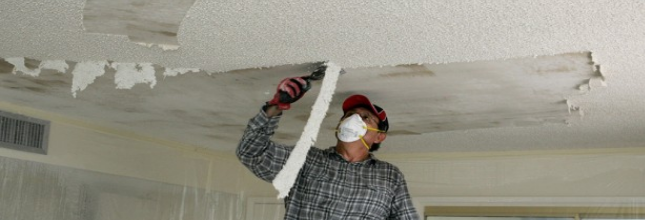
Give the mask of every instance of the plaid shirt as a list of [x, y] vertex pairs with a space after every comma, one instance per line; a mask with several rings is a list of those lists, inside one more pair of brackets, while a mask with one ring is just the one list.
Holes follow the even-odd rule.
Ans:
[[[299, 174], [298, 178], [285, 201], [286, 214], [284, 219], [420, 219], [411, 201], [403, 174], [394, 166], [386, 162], [378, 160], [372, 155], [365, 161], [352, 163], [345, 160], [333, 147], [323, 150], [312, 147], [308, 153], [305, 163]], [[289, 156], [293, 146], [287, 146], [274, 143], [270, 139], [278, 125], [279, 116], [268, 118], [263, 110], [250, 120], [236, 152], [239, 160], [258, 177], [266, 181], [271, 182], [282, 168]]]

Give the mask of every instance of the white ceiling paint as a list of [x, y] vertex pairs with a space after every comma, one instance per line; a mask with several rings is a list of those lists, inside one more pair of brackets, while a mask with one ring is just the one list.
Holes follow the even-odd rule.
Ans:
[[[374, 101], [392, 110], [390, 118], [399, 117], [400, 107], [421, 115], [427, 106], [412, 104], [407, 97], [411, 94], [418, 98], [428, 93], [446, 94], [448, 90], [419, 89], [411, 93], [407, 88], [405, 77], [367, 77], [380, 74], [383, 69], [368, 67], [423, 63], [453, 63], [560, 54], [591, 50], [605, 80], [592, 79], [588, 86], [608, 85], [582, 95], [563, 94], [562, 100], [585, 111], [584, 119], [570, 124], [544, 124], [539, 126], [472, 129], [428, 133], [420, 135], [391, 135], [383, 152], [419, 152], [533, 150], [573, 148], [640, 147], [645, 146], [645, 105], [642, 101], [645, 45], [645, 3], [641, 1], [417, 1], [398, 3], [385, 1], [263, 2], [239, 1], [224, 2], [196, 1], [180, 24], [178, 34], [179, 50], [169, 51], [137, 45], [125, 36], [87, 33], [82, 29], [84, 1], [74, 0], [52, 2], [8, 0], [0, 2], [0, 57], [28, 57], [40, 60], [67, 60], [72, 63], [84, 61], [99, 62], [107, 60], [123, 63], [152, 63], [157, 68], [187, 68], [200, 69], [213, 74], [193, 73], [165, 79], [152, 89], [148, 86], [135, 86], [129, 90], [114, 90], [114, 72], [101, 76], [75, 99], [70, 98], [71, 74], [42, 74], [36, 79], [18, 75], [3, 84], [2, 101], [33, 107], [117, 128], [134, 129], [132, 124], [150, 119], [145, 126], [154, 127], [175, 135], [159, 137], [177, 140], [176, 136], [204, 142], [194, 145], [231, 151], [238, 137], [213, 131], [226, 128], [231, 131], [243, 129], [244, 119], [252, 116], [260, 105], [270, 97], [275, 85], [281, 78], [303, 73], [299, 67], [279, 65], [330, 60], [348, 69], [348, 73], [340, 78], [338, 95], [345, 95], [349, 92], [361, 92], [374, 96]], [[176, 124], [154, 124], [150, 118], [169, 114], [176, 118], [203, 120], [201, 126]], [[303, 124], [297, 121], [284, 123], [277, 138], [295, 141]], [[315, 95], [311, 94], [298, 104], [289, 117], [304, 120]], [[266, 70], [251, 70], [221, 74], [215, 72], [264, 66], [281, 66]], [[472, 102], [463, 109], [476, 109], [481, 106]], [[365, 77], [372, 81], [358, 81], [358, 88], [352, 80]], [[387, 84], [387, 89], [377, 89], [372, 85], [380, 84]], [[340, 100], [335, 100], [330, 109], [337, 110]], [[9, 89], [10, 85], [21, 84], [23, 89]], [[329, 123], [334, 124], [335, 116], [331, 113]], [[121, 121], [110, 121], [117, 116]], [[37, 93], [44, 88], [47, 93]]]

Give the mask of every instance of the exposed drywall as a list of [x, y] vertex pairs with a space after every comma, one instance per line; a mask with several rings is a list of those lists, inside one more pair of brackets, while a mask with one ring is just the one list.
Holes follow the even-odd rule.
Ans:
[[175, 50], [179, 48], [179, 43], [177, 37], [179, 30], [180, 23], [184, 18], [189, 8], [194, 4], [195, 0], [182, 0], [178, 1], [170, 0], [145, 1], [133, 0], [115, 0], [111, 1], [91, 0], [86, 0], [83, 11], [83, 26], [85, 30], [90, 33], [96, 33], [126, 35], [132, 41], [138, 44], [149, 47], [153, 45], [157, 45], [165, 50]]
[[[527, 57], [502, 60], [441, 64], [416, 64], [371, 68], [353, 68], [342, 76], [337, 87], [338, 99], [333, 101], [330, 115], [334, 114], [344, 97], [357, 91], [369, 95], [378, 105], [383, 100], [397, 100], [407, 105], [383, 106], [387, 109], [390, 120], [396, 122], [388, 133], [390, 137], [450, 131], [466, 131], [476, 129], [512, 127], [542, 126], [546, 124], [568, 124], [581, 119], [585, 112], [572, 98], [595, 92], [604, 82], [604, 78], [599, 70], [600, 64], [594, 62], [590, 52], [581, 52], [547, 56]], [[113, 126], [128, 130], [137, 130], [145, 134], [193, 144], [219, 150], [233, 150], [243, 129], [246, 118], [253, 114], [256, 109], [249, 109], [244, 102], [229, 102], [235, 100], [255, 100], [258, 104], [270, 99], [275, 88], [264, 80], [308, 73], [303, 71], [308, 65], [288, 65], [271, 68], [240, 70], [223, 73], [206, 73], [194, 68], [165, 68], [149, 63], [127, 63], [104, 61], [74, 63], [68, 60], [71, 65], [72, 95], [78, 99], [79, 92], [90, 88], [93, 92], [84, 92], [81, 100], [67, 99], [69, 93], [60, 93], [61, 85], [53, 86], [46, 81], [65, 82], [70, 76], [60, 72], [48, 72], [34, 79], [14, 74], [1, 77], [3, 84], [12, 91], [33, 90], [36, 95], [48, 91], [50, 98], [28, 104], [38, 108], [53, 109], [62, 113], [74, 109], [75, 115], [106, 126]], [[295, 104], [291, 115], [295, 120], [286, 120], [276, 135], [276, 141], [294, 141], [299, 135], [299, 129], [308, 117], [307, 109], [296, 107], [310, 105], [320, 86], [319, 82], [314, 82], [314, 88], [307, 97]], [[337, 121], [327, 119], [324, 123], [321, 131], [322, 147], [334, 141], [333, 134]], [[21, 94], [6, 93], [6, 99], [20, 101]], [[404, 96], [383, 89], [392, 87], [402, 89]], [[163, 80], [163, 87], [156, 87], [158, 78]], [[114, 88], [130, 90], [122, 92], [109, 91]], [[40, 71], [38, 67], [34, 70], [23, 67], [24, 71]], [[31, 81], [41, 79], [40, 84], [34, 85]], [[134, 87], [138, 84], [148, 84], [143, 87]], [[48, 63], [30, 59], [34, 63]], [[409, 106], [424, 110], [418, 112]], [[189, 91], [185, 88], [201, 88]], [[220, 99], [212, 99], [211, 94]]]
[[[377, 68], [368, 68], [348, 69], [350, 76], [344, 77], [339, 87], [339, 93], [350, 94], [354, 91], [360, 91], [374, 97], [375, 102], [395, 100], [403, 105], [386, 106], [390, 120], [397, 122], [387, 134], [392, 136], [453, 131], [463, 131], [486, 128], [539, 126], [552, 123], [557, 124], [568, 124], [581, 119], [585, 111], [576, 104], [566, 99], [591, 93], [590, 89], [580, 89], [581, 87], [590, 88], [589, 83], [604, 80], [597, 69], [600, 64], [594, 63], [590, 52], [581, 52], [553, 55], [461, 63], [433, 64], [416, 64]], [[396, 88], [400, 92], [392, 93], [386, 88]]]

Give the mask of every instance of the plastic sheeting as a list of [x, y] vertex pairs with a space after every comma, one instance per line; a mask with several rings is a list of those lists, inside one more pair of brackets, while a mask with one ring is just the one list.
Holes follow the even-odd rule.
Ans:
[[173, 185], [141, 179], [113, 175], [3, 157], [0, 157], [0, 219], [7, 220], [13, 219], [28, 220], [159, 220], [172, 220], [201, 219], [213, 220], [218, 219], [241, 219], [243, 206], [238, 195], [213, 191], [208, 192], [204, 190], [186, 186]]
[[[430, 207], [471, 207], [494, 206], [523, 207], [582, 207], [618, 219], [622, 216], [643, 217], [645, 202], [645, 154], [640, 149], [631, 152], [584, 154], [554, 154], [443, 156], [430, 157], [421, 155], [383, 156], [383, 160], [391, 162], [398, 166], [406, 176], [413, 200], [420, 214]], [[257, 180], [242, 166], [228, 161], [224, 162], [234, 167], [212, 173], [214, 182], [234, 181], [236, 189], [212, 187], [201, 188], [193, 187], [201, 174], [192, 170], [202, 165], [184, 166], [183, 174], [187, 180], [186, 184], [172, 184], [159, 181], [123, 176], [0, 156], [0, 220], [33, 220], [37, 219], [58, 220], [106, 220], [110, 219], [127, 220], [157, 220], [272, 219], [282, 219], [284, 211], [283, 203], [274, 196], [278, 193], [270, 188], [270, 183]], [[148, 172], [161, 172], [157, 167]]]

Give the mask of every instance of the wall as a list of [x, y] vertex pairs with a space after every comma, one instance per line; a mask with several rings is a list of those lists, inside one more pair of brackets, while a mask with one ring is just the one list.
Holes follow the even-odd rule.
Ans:
[[[10, 112], [52, 121], [47, 155], [32, 154], [14, 150], [0, 148], [0, 156], [7, 157], [104, 173], [150, 180], [179, 185], [218, 190], [237, 193], [246, 189], [257, 190], [268, 189], [262, 187], [258, 189], [255, 185], [262, 182], [252, 177], [237, 160], [233, 152], [227, 153], [215, 152], [164, 140], [160, 140], [133, 134], [126, 131], [118, 131], [41, 111], [0, 102], [0, 109]], [[249, 183], [252, 187], [247, 187]]]
[[419, 196], [477, 196], [484, 197], [507, 196], [521, 197], [532, 196], [551, 196], [555, 197], [572, 196], [645, 196], [645, 164], [645, 148], [623, 148], [619, 149], [584, 151], [580, 150], [570, 151], [514, 152], [454, 154], [414, 155], [391, 155], [382, 157], [403, 169], [410, 186], [412, 194]]
[[599, 149], [591, 151], [580, 151], [506, 152], [471, 154], [391, 155], [382, 157], [398, 166], [404, 173], [417, 210], [422, 211], [424, 206], [574, 206], [620, 206], [624, 207], [645, 206], [645, 148], [623, 148], [621, 149]]
[[[399, 154], [376, 155], [377, 157], [393, 163], [401, 168], [406, 176], [410, 190], [419, 207], [423, 205], [423, 198], [447, 198], [546, 197], [550, 198], [569, 197], [618, 197], [618, 201], [645, 196], [645, 150], [637, 148], [582, 151], [511, 152], [411, 155]], [[53, 120], [48, 155], [41, 155], [0, 148], [0, 156], [112, 175], [193, 188], [210, 192], [226, 192], [243, 198], [254, 197], [273, 197], [277, 195], [270, 185], [255, 178], [236, 159], [232, 153], [217, 153], [175, 143], [162, 141], [97, 127], [88, 126], [70, 119], [65, 119], [32, 109], [19, 108], [0, 102], [0, 109], [45, 119]], [[122, 195], [109, 192], [101, 192], [105, 202]], [[433, 199], [434, 204], [442, 202]]]
[[[236, 159], [233, 153], [219, 153], [167, 141], [131, 134], [126, 131], [116, 131], [44, 112], [0, 102], [0, 109], [11, 112], [52, 121], [47, 155], [28, 153], [0, 147], [0, 211], [5, 218], [30, 219], [174, 219], [221, 219], [225, 216], [237, 219], [244, 218], [246, 196], [272, 190], [270, 186], [253, 177]], [[34, 209], [33, 204], [38, 204], [39, 209]]]

